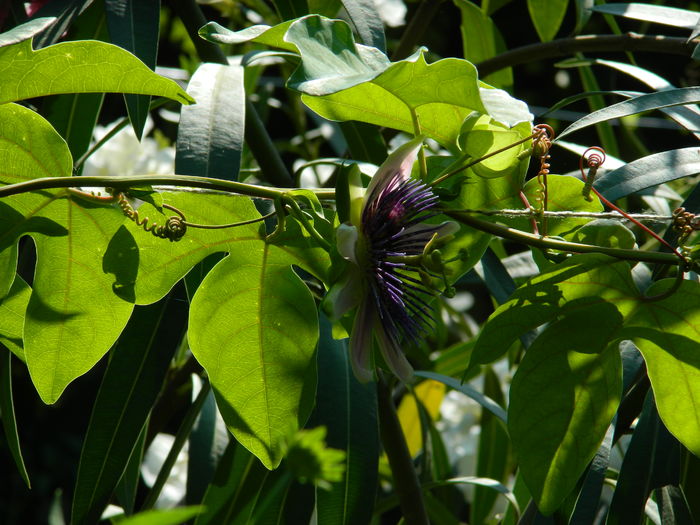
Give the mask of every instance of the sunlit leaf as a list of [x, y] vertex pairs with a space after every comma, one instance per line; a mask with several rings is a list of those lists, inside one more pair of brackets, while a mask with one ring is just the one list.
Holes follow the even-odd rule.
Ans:
[[531, 19], [539, 36], [541, 41], [546, 42], [552, 40], [559, 30], [568, 6], [568, 0], [528, 0], [527, 4]]
[[626, 101], [620, 102], [593, 112], [579, 119], [562, 131], [555, 140], [560, 139], [569, 134], [594, 124], [647, 111], [680, 105], [693, 104], [700, 102], [700, 87], [670, 89], [655, 93], [641, 95]]
[[697, 12], [689, 10], [659, 5], [636, 3], [614, 3], [605, 5], [598, 5], [591, 8], [593, 11], [610, 14], [632, 19], [646, 21], [688, 29], [694, 29], [700, 20], [700, 16]]
[[0, 89], [0, 104], [25, 99], [48, 95], [67, 93], [94, 93], [115, 92], [161, 96], [186, 104], [194, 102], [176, 83], [153, 72], [137, 58], [117, 46], [96, 41], [65, 42], [34, 51], [30, 39], [0, 48], [0, 75], [3, 79]]
[[315, 304], [308, 289], [290, 267], [294, 261], [278, 248], [260, 241], [241, 241], [231, 248], [231, 254], [215, 266], [201, 284], [192, 302], [189, 326], [189, 339], [194, 355], [207, 371], [216, 395], [219, 408], [228, 426], [238, 441], [251, 451], [270, 469], [279, 465], [285, 437], [305, 422], [311, 408], [302, 406], [303, 392], [308, 380], [315, 389], [315, 376], [312, 380], [308, 374], [315, 373], [314, 360], [318, 329]]

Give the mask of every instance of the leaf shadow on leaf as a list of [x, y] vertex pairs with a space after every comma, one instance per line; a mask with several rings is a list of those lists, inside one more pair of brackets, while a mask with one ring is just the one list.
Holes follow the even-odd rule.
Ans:
[[33, 216], [28, 219], [9, 205], [0, 201], [0, 219], [3, 225], [0, 234], [0, 251], [1, 251], [16, 243], [21, 235], [28, 233], [37, 233], [52, 237], [68, 236], [68, 230], [62, 225], [48, 218], [39, 216]]
[[104, 255], [103, 260], [102, 268], [105, 273], [113, 274], [115, 278], [112, 288], [113, 292], [119, 297], [124, 300], [131, 303], [135, 303], [135, 284], [138, 272], [139, 264], [139, 253], [138, 246], [133, 236], [123, 224], [117, 231], [110, 241]]
[[28, 312], [31, 312], [31, 317], [33, 320], [47, 323], [65, 324], [69, 320], [79, 316], [80, 312], [59, 311], [46, 304], [37, 293], [33, 293], [31, 296], [28, 307]]

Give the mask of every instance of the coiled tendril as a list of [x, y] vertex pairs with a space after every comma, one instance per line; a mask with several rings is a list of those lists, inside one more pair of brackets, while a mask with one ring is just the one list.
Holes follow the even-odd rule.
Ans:
[[167, 239], [173, 242], [179, 241], [185, 234], [187, 229], [186, 219], [183, 213], [175, 207], [163, 203], [163, 207], [179, 214], [169, 217], [163, 225], [159, 225], [155, 222], [150, 222], [149, 217], [140, 218], [138, 210], [134, 209], [123, 192], [115, 192], [115, 197], [119, 206], [126, 217], [133, 221], [137, 226], [142, 227], [144, 231], [152, 233], [156, 237]]

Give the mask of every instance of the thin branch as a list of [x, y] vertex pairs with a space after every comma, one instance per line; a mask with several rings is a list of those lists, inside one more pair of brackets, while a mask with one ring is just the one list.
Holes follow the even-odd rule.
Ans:
[[679, 55], [690, 57], [696, 45], [695, 41], [687, 42], [685, 38], [656, 35], [647, 36], [630, 32], [622, 35], [585, 35], [569, 38], [558, 39], [548, 42], [533, 44], [516, 48], [484, 61], [476, 65], [479, 73], [482, 78], [492, 73], [511, 66], [565, 56], [573, 55], [578, 52], [624, 52], [633, 51], [654, 52]]

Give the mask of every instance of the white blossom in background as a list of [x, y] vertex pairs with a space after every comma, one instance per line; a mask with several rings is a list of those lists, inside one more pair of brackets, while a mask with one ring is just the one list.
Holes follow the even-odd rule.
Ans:
[[392, 27], [399, 27], [405, 24], [405, 18], [407, 10], [405, 3], [401, 0], [374, 0], [375, 5], [380, 16], [385, 25]]
[[[154, 124], [149, 119], [144, 130], [144, 136], [139, 143], [132, 128], [128, 125], [110, 139], [86, 160], [82, 175], [87, 176], [122, 176], [156, 174], [169, 174], [174, 173], [174, 165], [175, 153], [174, 148], [170, 147], [163, 148], [152, 138], [146, 136]], [[95, 129], [94, 138], [96, 142], [101, 139], [114, 127], [115, 122], [104, 127], [99, 125]]]
[[[177, 457], [176, 461], [162, 490], [154, 505], [155, 508], [173, 508], [183, 501], [186, 493], [188, 454], [188, 442], [185, 442]], [[149, 487], [153, 486], [167, 456], [171, 449], [175, 439], [174, 435], [159, 433], [155, 437], [146, 452], [141, 467], [141, 475], [145, 484]]]
[[[476, 464], [480, 433], [480, 421], [482, 410], [481, 406], [475, 401], [458, 391], [452, 390], [445, 395], [440, 407], [440, 420], [435, 424], [443, 439], [450, 463], [454, 467], [455, 476], [471, 476], [476, 475]], [[504, 394], [507, 398], [511, 377], [507, 360], [503, 359], [493, 365], [493, 370], [499, 379], [501, 387], [505, 389]], [[469, 382], [470, 386], [483, 392], [483, 376], [479, 376]], [[465, 488], [468, 494], [471, 490], [470, 485], [459, 486]]]

